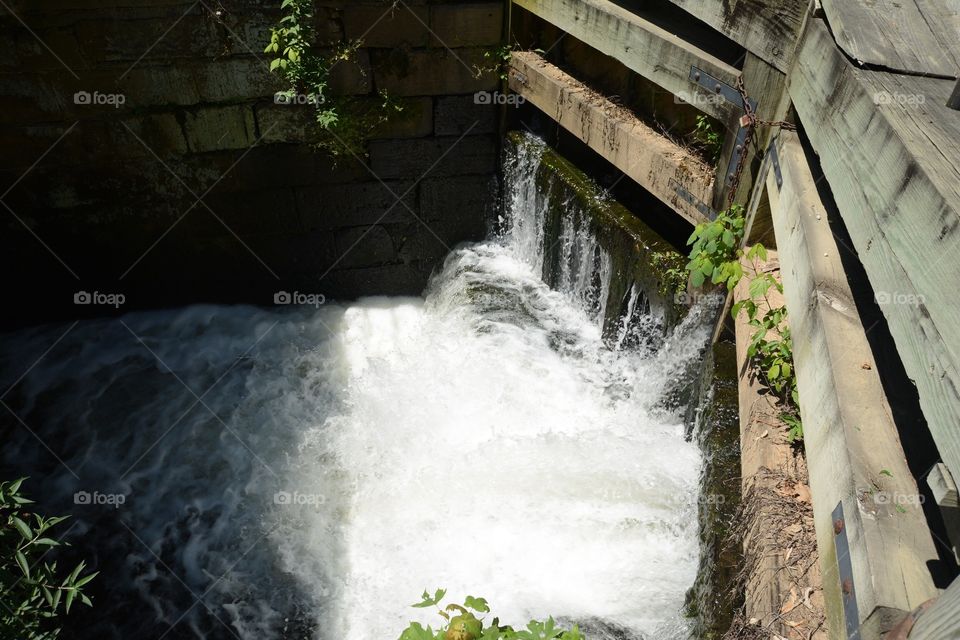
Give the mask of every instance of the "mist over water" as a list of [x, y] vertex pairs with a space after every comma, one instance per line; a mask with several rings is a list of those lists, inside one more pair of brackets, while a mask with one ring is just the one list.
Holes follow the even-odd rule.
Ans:
[[[5, 390], [51, 345], [55, 344], [4, 399], [29, 428], [9, 420], [2, 459], [7, 475], [30, 474], [26, 492], [43, 496], [47, 511], [73, 513], [68, 539], [103, 572], [95, 583], [95, 604], [67, 635], [79, 638], [296, 638], [393, 640], [410, 619], [434, 622], [429, 611], [409, 608], [424, 588], [446, 587], [451, 597], [484, 596], [502, 620], [517, 623], [547, 615], [620, 627], [641, 638], [685, 638], [688, 627], [680, 612], [698, 562], [696, 503], [701, 459], [696, 444], [685, 439], [681, 410], [665, 406], [663, 393], [697, 363], [709, 331], [695, 309], [671, 334], [651, 340], [626, 339], [657, 327], [631, 311], [613, 338], [601, 334], [611, 263], [592, 239], [572, 228], [561, 235], [564, 270], [555, 291], [543, 283], [544, 206], [531, 179], [538, 160], [536, 144], [514, 154], [505, 233], [484, 243], [456, 248], [421, 298], [376, 298], [345, 305], [279, 309], [204, 306], [30, 330], [6, 338], [0, 366]], [[97, 504], [97, 495], [123, 496], [123, 504]], [[76, 492], [90, 493], [90, 504], [75, 504]]]

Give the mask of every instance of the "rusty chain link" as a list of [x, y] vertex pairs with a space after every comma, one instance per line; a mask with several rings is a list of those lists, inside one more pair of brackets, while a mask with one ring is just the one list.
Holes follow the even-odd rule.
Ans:
[[747, 132], [737, 166], [733, 174], [733, 180], [728, 195], [728, 207], [732, 205], [740, 184], [747, 156], [747, 151], [750, 147], [757, 127], [762, 126], [780, 127], [787, 130], [796, 131], [796, 125], [785, 121], [767, 121], [757, 118], [754, 112], [744, 84], [743, 75], [737, 76], [736, 88], [741, 97], [744, 113], [739, 122], [742, 127], [747, 127]]

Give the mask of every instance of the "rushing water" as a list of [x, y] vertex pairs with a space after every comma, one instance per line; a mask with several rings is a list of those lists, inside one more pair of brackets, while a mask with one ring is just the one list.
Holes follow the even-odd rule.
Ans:
[[280, 309], [202, 306], [30, 330], [7, 336], [1, 362], [4, 388], [17, 384], [4, 400], [25, 422], [8, 421], [2, 456], [6, 474], [31, 473], [26, 490], [42, 496], [45, 509], [73, 513], [68, 539], [103, 572], [94, 583], [95, 609], [72, 618], [70, 638], [232, 637], [249, 638], [394, 639], [410, 618], [431, 621], [429, 612], [408, 608], [424, 588], [447, 587], [452, 597], [483, 595], [506, 622], [550, 615], [587, 622], [600, 638], [675, 638], [688, 634], [681, 610], [698, 562], [696, 503], [701, 460], [696, 444], [685, 439], [681, 410], [664, 402], [664, 394], [697, 363], [708, 329], [695, 312], [652, 348], [630, 348], [627, 334], [651, 330], [632, 309], [612, 340], [600, 331], [611, 262], [588, 236], [572, 232], [561, 235], [564, 268], [555, 291], [543, 283], [543, 207], [532, 181], [538, 154], [534, 144], [515, 156], [503, 234], [490, 241], [453, 250], [421, 299], [377, 298], [346, 305]]

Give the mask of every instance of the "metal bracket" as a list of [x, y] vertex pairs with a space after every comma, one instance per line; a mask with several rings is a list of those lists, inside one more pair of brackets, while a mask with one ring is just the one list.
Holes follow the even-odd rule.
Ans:
[[843, 510], [842, 500], [832, 512], [833, 529], [835, 536], [835, 550], [841, 590], [847, 640], [860, 640], [860, 630], [859, 615], [852, 567], [852, 563]]
[[716, 210], [697, 198], [677, 181], [671, 178], [670, 183], [671, 187], [680, 198], [690, 204], [711, 221], [716, 219], [718, 214]]
[[775, 176], [778, 189], [782, 188], [783, 181], [780, 163], [776, 146], [776, 139], [772, 139], [768, 151], [768, 156], [770, 157]]
[[[743, 96], [736, 88], [718, 79], [705, 71], [693, 65], [690, 70], [689, 79], [699, 86], [722, 98], [727, 102], [742, 110], [744, 106]], [[742, 157], [746, 152], [745, 144], [747, 135], [747, 127], [741, 126], [738, 131], [732, 157], [728, 165], [728, 170], [725, 182], [726, 187], [731, 187], [736, 176], [736, 169], [739, 165]], [[757, 102], [748, 97], [747, 101], [752, 113], [756, 112]]]
[[[728, 102], [741, 109], [743, 108], [743, 98], [739, 91], [734, 87], [716, 78], [707, 72], [702, 70], [695, 66], [691, 66], [689, 77], [691, 81], [713, 93], [722, 97]], [[756, 110], [757, 103], [753, 99], [747, 98], [752, 111]]]

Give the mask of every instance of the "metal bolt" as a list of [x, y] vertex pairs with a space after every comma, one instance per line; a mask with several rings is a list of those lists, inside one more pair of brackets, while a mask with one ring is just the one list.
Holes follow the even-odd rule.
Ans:
[[843, 593], [848, 595], [852, 592], [853, 588], [852, 579], [848, 578], [843, 581], [842, 586]]
[[738, 152], [742, 152], [743, 148], [743, 146], [738, 144], [737, 146], [736, 144], [735, 150]]
[[697, 82], [698, 81], [701, 79], [701, 75], [699, 72], [695, 72], [694, 74], [694, 78]]
[[844, 522], [841, 518], [834, 521], [834, 531], [835, 535], [839, 535], [843, 530], [844, 526]]
[[722, 89], [721, 85], [719, 84], [717, 84], [714, 89], [717, 94], [721, 93]]
[[732, 181], [733, 180], [735, 179], [736, 175], [732, 173], [728, 175], [728, 179]]

